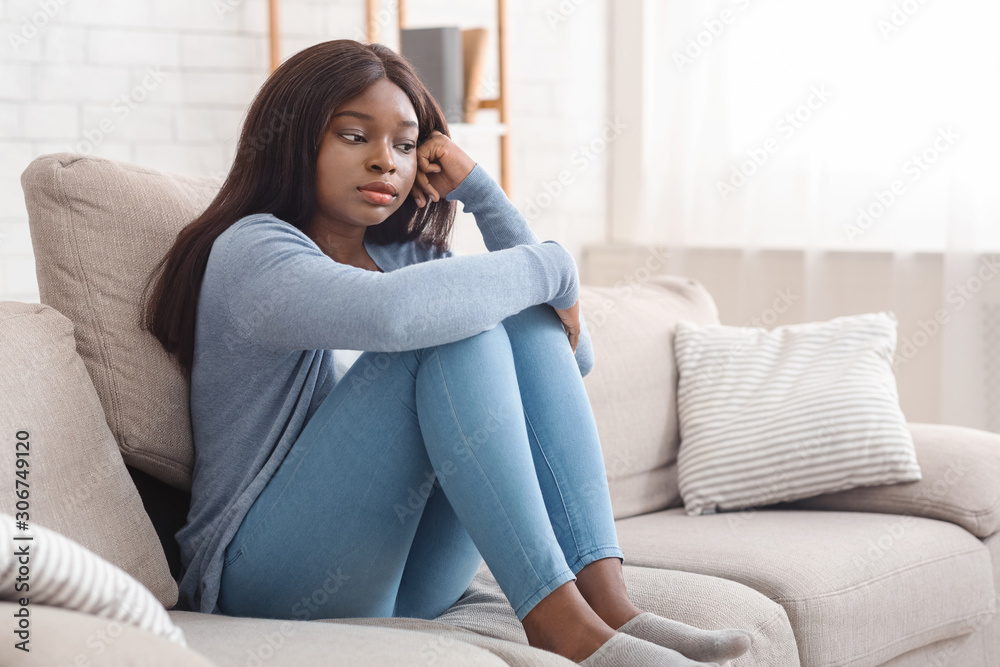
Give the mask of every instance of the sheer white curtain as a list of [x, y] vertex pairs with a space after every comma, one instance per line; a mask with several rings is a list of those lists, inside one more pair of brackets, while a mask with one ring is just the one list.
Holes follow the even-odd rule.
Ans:
[[[643, 185], [640, 212], [627, 234], [633, 241], [680, 247], [725, 247], [742, 249], [744, 279], [770, 270], [758, 250], [782, 248], [804, 252], [804, 321], [866, 310], [863, 289], [885, 296], [876, 303], [900, 316], [899, 378], [924, 384], [909, 400], [921, 406], [911, 420], [932, 420], [1000, 430], [1000, 394], [994, 386], [1000, 361], [1000, 280], [994, 280], [1000, 240], [1000, 6], [996, 0], [840, 0], [831, 3], [814, 0], [643, 0], [645, 57], [641, 98], [647, 112], [637, 173]], [[830, 257], [845, 250], [880, 259], [884, 267], [852, 287], [857, 298], [844, 296], [851, 277]]]

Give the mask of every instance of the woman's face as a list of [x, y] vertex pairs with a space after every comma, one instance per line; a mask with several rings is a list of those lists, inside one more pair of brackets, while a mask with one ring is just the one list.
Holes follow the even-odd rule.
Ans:
[[[364, 228], [381, 223], [399, 208], [412, 189], [417, 173], [417, 152], [418, 126], [415, 111], [405, 92], [390, 80], [383, 78], [371, 85], [364, 91], [335, 109], [321, 143], [317, 163], [317, 208], [313, 221], [313, 229], [319, 224], [332, 230], [348, 225]], [[397, 192], [391, 197], [381, 197], [363, 192], [361, 188], [374, 181], [392, 184]]]

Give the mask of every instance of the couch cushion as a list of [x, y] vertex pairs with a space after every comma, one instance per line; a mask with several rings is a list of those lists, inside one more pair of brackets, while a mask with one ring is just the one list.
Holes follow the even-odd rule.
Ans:
[[[758, 592], [730, 580], [685, 572], [625, 564], [623, 572], [630, 599], [638, 608], [698, 627], [709, 629], [740, 628], [752, 633], [753, 643], [749, 652], [728, 664], [732, 667], [750, 667], [764, 665], [771, 667], [797, 667], [799, 663], [794, 637], [786, 613], [782, 607]], [[506, 642], [527, 646], [527, 637], [512, 608], [484, 562], [467, 590], [456, 604], [434, 620]]]
[[347, 622], [309, 621], [245, 618], [185, 611], [170, 611], [173, 621], [184, 630], [189, 646], [220, 665], [265, 665], [269, 667], [297, 667], [328, 664], [368, 666], [432, 664], [444, 667], [503, 667], [509, 664], [549, 664], [553, 667], [569, 667], [575, 664], [552, 653], [560, 662], [507, 662], [490, 651], [464, 642], [462, 638], [472, 634], [429, 621], [423, 621], [423, 628], [432, 628], [444, 634], [416, 631], [393, 625], [405, 626], [420, 619], [351, 619]]
[[41, 301], [64, 313], [74, 324], [78, 350], [92, 378], [108, 423], [127, 463], [179, 488], [189, 490], [193, 459], [187, 384], [180, 369], [153, 336], [139, 328], [139, 300], [150, 272], [171, 246], [180, 230], [200, 213], [213, 198], [221, 182], [213, 178], [176, 175], [112, 160], [59, 152], [34, 159], [20, 177], [24, 191]]
[[[120, 568], [146, 586], [167, 608], [177, 603], [177, 586], [170, 573], [159, 541], [106, 422], [104, 411], [83, 362], [77, 353], [72, 321], [43, 303], [0, 302], [0, 395], [3, 399], [0, 428], [9, 442], [0, 449], [0, 467], [9, 477], [2, 485], [5, 490], [0, 496], [0, 511], [20, 518], [13, 491], [15, 470], [27, 471], [20, 481], [27, 482], [27, 519], [70, 538]], [[26, 457], [17, 457], [19, 449], [12, 440], [22, 430], [27, 436]], [[27, 467], [17, 467], [17, 458], [28, 461]]]
[[718, 313], [711, 296], [702, 284], [693, 279], [667, 275], [655, 275], [640, 283], [631, 282], [627, 287], [603, 287], [582, 285], [580, 289], [580, 308], [590, 332], [595, 358], [594, 368], [584, 379], [601, 440], [615, 519], [679, 505], [676, 460], [680, 438], [676, 408], [677, 370], [672, 352], [675, 325], [681, 319], [703, 324], [719, 323]]
[[789, 508], [820, 510], [862, 511], [921, 516], [949, 521], [962, 527], [978, 537], [987, 537], [1000, 530], [1000, 455], [1000, 434], [959, 426], [908, 422], [907, 427], [911, 433], [923, 479], [915, 483], [878, 487], [862, 487], [783, 504]]
[[[906, 653], [886, 662], [882, 667], [919, 667], [938, 666], [959, 667], [977, 665], [989, 666], [1000, 665], [1000, 614], [984, 612], [968, 621], [969, 633], [932, 643]], [[1000, 533], [995, 533], [982, 541], [991, 554], [994, 573], [1000, 573]], [[1000, 581], [994, 580], [994, 588], [1000, 596]]]
[[994, 609], [993, 577], [989, 550], [970, 533], [953, 524], [925, 518], [853, 512], [815, 512], [784, 510], [751, 510], [703, 516], [687, 516], [681, 507], [617, 521], [617, 532], [627, 563], [682, 570], [727, 578], [755, 589], [784, 606], [794, 630], [802, 665], [876, 665], [920, 646], [971, 631], [970, 621]]
[[520, 643], [466, 630], [454, 624], [416, 618], [352, 618], [322, 621], [317, 622], [400, 629], [419, 632], [436, 637], [427, 642], [435, 649], [423, 651], [417, 664], [436, 664], [432, 657], [445, 653], [449, 647], [460, 643], [475, 646], [491, 653], [500, 658], [503, 664], [521, 667], [572, 667], [575, 663], [555, 653], [531, 647], [527, 642]]
[[52, 667], [58, 665], [84, 665], [88, 667], [134, 667], [138, 665], [147, 665], [159, 667], [222, 667], [210, 661], [194, 649], [182, 647], [166, 639], [132, 626], [85, 613], [54, 607], [32, 604], [30, 608], [30, 651], [26, 653], [13, 648], [10, 620], [18, 609], [18, 604], [10, 602], [0, 602], [0, 615], [5, 621], [4, 641], [0, 645], [0, 665], [11, 667]]

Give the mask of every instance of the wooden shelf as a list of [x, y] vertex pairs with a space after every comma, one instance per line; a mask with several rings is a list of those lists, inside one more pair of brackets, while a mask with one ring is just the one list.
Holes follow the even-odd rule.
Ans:
[[[481, 110], [490, 109], [499, 111], [499, 123], [484, 123], [484, 131], [490, 131], [487, 127], [498, 127], [502, 129], [498, 131], [500, 146], [500, 184], [509, 197], [511, 196], [510, 162], [509, 107], [507, 63], [507, 0], [496, 0], [497, 12], [497, 35], [499, 78], [499, 93], [496, 99], [480, 99], [477, 107]], [[378, 11], [378, 0], [366, 0], [366, 38], [369, 43], [378, 41], [379, 36]], [[398, 0], [398, 30], [408, 27], [407, 0]], [[464, 128], [480, 125], [479, 123], [449, 123], [450, 127], [462, 126]]]
[[[499, 93], [497, 98], [479, 100], [478, 108], [482, 110], [490, 109], [499, 111], [499, 123], [450, 123], [449, 127], [462, 128], [463, 131], [474, 131], [493, 132], [499, 137], [500, 149], [500, 184], [509, 197], [511, 196], [510, 161], [510, 135], [509, 130], [510, 108], [508, 91], [507, 54], [507, 0], [496, 0], [497, 12], [497, 33], [499, 76]], [[268, 0], [269, 12], [269, 33], [271, 73], [279, 66], [281, 61], [280, 52], [280, 0]], [[378, 41], [380, 28], [378, 20], [378, 0], [365, 0], [366, 26], [366, 40], [370, 43]], [[408, 25], [407, 0], [398, 0], [398, 29], [401, 30]]]

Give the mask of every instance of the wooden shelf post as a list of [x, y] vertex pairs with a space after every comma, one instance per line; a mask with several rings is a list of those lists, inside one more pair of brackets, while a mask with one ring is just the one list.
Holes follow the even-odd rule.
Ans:
[[281, 60], [280, 47], [281, 38], [280, 19], [280, 0], [269, 0], [269, 32], [270, 54], [270, 72], [274, 72], [280, 64]]

